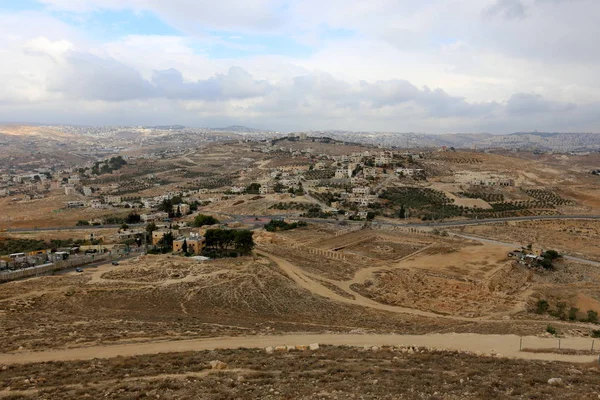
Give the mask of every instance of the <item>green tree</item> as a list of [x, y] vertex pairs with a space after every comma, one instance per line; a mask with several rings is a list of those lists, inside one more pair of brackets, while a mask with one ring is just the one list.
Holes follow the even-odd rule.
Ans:
[[598, 321], [598, 314], [596, 311], [592, 310], [588, 310], [587, 313], [587, 320], [588, 322], [597, 323]]
[[170, 251], [172, 248], [173, 243], [174, 239], [172, 232], [167, 232], [161, 239], [158, 244], [159, 244], [161, 248], [163, 253], [166, 252]]
[[249, 254], [252, 250], [254, 248], [255, 244], [253, 240], [253, 232], [249, 230], [236, 230], [235, 233], [235, 237], [234, 241], [235, 247], [237, 251], [243, 254]]
[[200, 227], [208, 225], [212, 225], [219, 224], [219, 221], [215, 218], [211, 216], [202, 214], [200, 214], [195, 217], [194, 222], [194, 226], [196, 227]]
[[405, 205], [401, 205], [401, 207], [398, 213], [398, 217], [404, 219], [406, 216], [406, 212], [404, 206]]
[[260, 191], [261, 185], [258, 183], [252, 183], [246, 188], [246, 192], [249, 194], [259, 194], [259, 189]]
[[184, 254], [188, 254], [187, 253], [188, 248], [187, 241], [185, 238], [184, 241], [182, 245], [182, 248], [181, 249]]
[[151, 235], [154, 231], [158, 230], [158, 228], [157, 226], [153, 221], [146, 226], [146, 232]]
[[546, 300], [540, 299], [542, 300], [538, 300], [536, 304], [536, 313], [539, 314], [543, 314], [547, 312], [549, 308], [549, 304]]
[[125, 222], [131, 224], [139, 223], [141, 222], [141, 218], [140, 215], [135, 212], [130, 212], [125, 219]]
[[569, 315], [568, 316], [569, 320], [573, 321], [576, 320], [577, 314], [577, 313], [579, 310], [578, 308], [572, 307], [571, 307], [569, 311]]

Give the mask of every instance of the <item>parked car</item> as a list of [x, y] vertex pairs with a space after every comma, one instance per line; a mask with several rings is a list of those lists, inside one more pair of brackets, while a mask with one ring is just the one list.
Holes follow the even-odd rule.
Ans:
[[113, 260], [112, 265], [117, 266], [120, 264], [116, 261], [114, 261]]
[[81, 268], [76, 268], [75, 272], [76, 271], [78, 273], [82, 273], [83, 271], [83, 269]]

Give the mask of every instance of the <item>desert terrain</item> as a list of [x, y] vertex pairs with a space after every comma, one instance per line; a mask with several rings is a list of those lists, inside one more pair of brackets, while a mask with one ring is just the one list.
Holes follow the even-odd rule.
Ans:
[[[596, 243], [600, 229], [600, 194], [597, 190], [596, 155], [538, 155], [506, 152], [386, 150], [322, 138], [281, 138], [257, 141], [212, 138], [196, 146], [173, 146], [181, 139], [185, 144], [193, 131], [178, 138], [162, 131], [159, 136], [136, 131], [115, 133], [116, 144], [139, 139], [140, 147], [123, 147], [104, 155], [64, 168], [31, 170], [25, 154], [19, 171], [6, 169], [0, 203], [0, 240], [10, 244], [2, 258], [4, 274], [34, 267], [16, 265], [20, 246], [37, 245], [22, 252], [38, 264], [50, 262], [60, 242], [90, 247], [127, 249], [127, 254], [109, 253], [78, 269], [63, 267], [0, 284], [0, 399], [136, 398], [309, 398], [411, 398], [598, 398], [598, 314], [600, 310], [600, 254]], [[173, 243], [209, 237], [209, 231], [228, 234], [248, 229], [254, 243], [243, 253], [212, 245], [192, 254]], [[50, 135], [52, 131], [12, 129], [12, 140]], [[155, 231], [170, 239], [152, 241]]]

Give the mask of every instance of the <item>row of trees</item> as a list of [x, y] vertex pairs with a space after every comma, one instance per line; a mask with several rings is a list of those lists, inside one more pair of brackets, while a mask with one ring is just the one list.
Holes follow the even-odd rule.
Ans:
[[250, 254], [255, 245], [253, 238], [253, 231], [247, 230], [208, 229], [205, 235], [206, 244], [205, 253], [207, 256], [214, 257], [222, 257], [230, 255], [245, 255]]
[[[538, 314], [545, 314], [547, 313], [562, 320], [567, 320], [573, 321], [577, 320], [580, 313], [579, 308], [571, 307], [567, 310], [567, 304], [564, 302], [557, 302], [553, 310], [550, 307], [550, 303], [546, 300], [542, 299], [537, 301], [535, 312]], [[584, 318], [580, 318], [579, 321], [585, 322], [598, 323], [598, 313], [593, 310], [587, 310]]]
[[265, 224], [264, 229], [270, 232], [290, 230], [295, 228], [307, 226], [306, 222], [302, 221], [290, 223], [288, 223], [282, 220], [273, 219], [269, 223]]

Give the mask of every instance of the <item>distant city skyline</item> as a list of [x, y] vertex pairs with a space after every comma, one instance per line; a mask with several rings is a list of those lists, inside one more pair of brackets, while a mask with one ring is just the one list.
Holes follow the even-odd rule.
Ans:
[[445, 133], [455, 132], [504, 134], [519, 131], [600, 132], [600, 80], [596, 72], [600, 63], [595, 41], [600, 35], [600, 3], [592, 0], [398, 0], [358, 1], [222, 0], [218, 2], [183, 0], [161, 1], [145, 0], [0, 0], [0, 57], [8, 62], [0, 63], [0, 121], [84, 125], [184, 125], [196, 127], [221, 127], [239, 125], [285, 132], [321, 130]]

